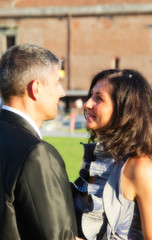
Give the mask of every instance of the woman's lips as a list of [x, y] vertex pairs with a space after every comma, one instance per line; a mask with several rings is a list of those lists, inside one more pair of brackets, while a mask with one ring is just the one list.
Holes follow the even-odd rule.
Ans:
[[95, 117], [95, 115], [89, 114], [87, 114], [86, 117], [87, 120], [94, 119]]

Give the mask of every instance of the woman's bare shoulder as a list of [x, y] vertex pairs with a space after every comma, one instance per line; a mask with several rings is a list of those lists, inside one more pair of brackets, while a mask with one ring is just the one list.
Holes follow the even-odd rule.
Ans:
[[141, 156], [143, 157], [135, 158], [130, 158], [127, 162], [124, 170], [127, 175], [128, 173], [128, 177], [130, 184], [129, 188], [127, 184], [125, 189], [127, 191], [126, 189], [129, 189], [130, 186], [132, 187], [132, 193], [137, 201], [138, 206], [140, 214], [142, 226], [143, 236], [144, 234], [144, 239], [148, 239], [146, 240], [152, 239], [152, 227], [151, 229], [152, 223], [152, 161], [150, 157], [146, 156]]
[[147, 189], [148, 189], [152, 182], [152, 161], [150, 157], [146, 156], [141, 156], [143, 157], [129, 158], [125, 166], [124, 173], [125, 177], [126, 176], [133, 186], [135, 190], [135, 195], [137, 195], [141, 193], [143, 194], [143, 191]]
[[130, 176], [134, 177], [135, 179], [139, 177], [145, 177], [145, 170], [148, 173], [152, 173], [151, 170], [152, 172], [152, 159], [150, 157], [146, 156], [143, 156], [139, 157], [129, 158], [127, 162], [125, 167], [126, 169], [126, 170], [130, 172]]

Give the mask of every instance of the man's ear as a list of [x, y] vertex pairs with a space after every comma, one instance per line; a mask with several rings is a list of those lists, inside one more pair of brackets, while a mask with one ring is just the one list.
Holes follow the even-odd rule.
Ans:
[[39, 80], [34, 80], [30, 82], [28, 86], [28, 93], [29, 97], [33, 99], [34, 101], [38, 101], [39, 97], [40, 82]]

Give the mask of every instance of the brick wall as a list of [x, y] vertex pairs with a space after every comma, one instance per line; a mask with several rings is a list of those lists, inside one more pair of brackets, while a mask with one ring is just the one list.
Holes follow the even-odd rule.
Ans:
[[[50, 6], [84, 6], [88, 5], [105, 4], [118, 4], [135, 3], [145, 3], [145, 0], [112, 0], [114, 1], [106, 0], [0, 0], [0, 7], [5, 7], [3, 8], [12, 7], [33, 7]], [[152, 0], [146, 0], [146, 3], [151, 3], [152, 1]]]
[[101, 17], [79, 18], [75, 18], [71, 20], [71, 32], [72, 37], [71, 42], [71, 73], [73, 81], [72, 82], [72, 88], [76, 88], [82, 84], [83, 88], [86, 89], [88, 85], [88, 82], [95, 73], [104, 69], [113, 67], [113, 62], [115, 58], [119, 58], [120, 64], [120, 68], [134, 68], [140, 71], [152, 82], [152, 26], [150, 25], [152, 22], [152, 16], [116, 16], [114, 17]]
[[[17, 43], [24, 43], [26, 42], [40, 45], [49, 49], [59, 57], [65, 59], [65, 67], [66, 75], [63, 84], [66, 89], [70, 86], [70, 89], [75, 90], [76, 89], [87, 90], [92, 77], [96, 73], [104, 69], [114, 67], [115, 59], [119, 59], [119, 64], [120, 68], [133, 68], [142, 72], [152, 84], [152, 14], [139, 14], [133, 15], [129, 15], [94, 16], [60, 17], [42, 17], [0, 18], [0, 50], [1, 52], [2, 40], [1, 36], [3, 29], [8, 28], [17, 29]], [[13, 1], [18, 7], [20, 3], [40, 4], [41, 1], [27, 1]], [[91, 0], [83, 1], [73, 1], [72, 2], [82, 3], [86, 2], [90, 4], [100, 3], [101, 1], [95, 1]], [[70, 56], [70, 61], [69, 78], [67, 69], [68, 65], [68, 56]], [[11, 1], [4, 1], [0, 0], [0, 4], [10, 3]], [[46, 4], [51, 2], [53, 5], [53, 0], [51, 1], [43, 1]], [[59, 4], [60, 0], [55, 0], [56, 4]], [[69, 38], [69, 53], [68, 50], [68, 36]], [[60, 1], [63, 2], [68, 4], [68, 1]], [[68, 25], [69, 27], [69, 36], [68, 33]], [[137, 1], [141, 3], [145, 1]], [[128, 3], [133, 2], [128, 0]]]

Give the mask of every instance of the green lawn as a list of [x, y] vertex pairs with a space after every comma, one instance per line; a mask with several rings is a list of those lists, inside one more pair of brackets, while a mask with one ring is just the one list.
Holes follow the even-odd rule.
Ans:
[[78, 177], [80, 168], [82, 163], [83, 156], [84, 150], [83, 145], [79, 142], [87, 143], [88, 139], [84, 138], [80, 138], [64, 137], [44, 137], [43, 139], [53, 145], [58, 150], [62, 157], [65, 163], [68, 176], [70, 181], [72, 181], [72, 182]]

